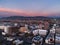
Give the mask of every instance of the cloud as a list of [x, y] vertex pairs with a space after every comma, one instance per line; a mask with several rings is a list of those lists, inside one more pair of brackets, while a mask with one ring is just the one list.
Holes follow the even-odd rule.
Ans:
[[[50, 13], [46, 12], [36, 11], [32, 11], [20, 10], [12, 9], [4, 8], [0, 8], [0, 12], [8, 12], [3, 14], [7, 15], [6, 14], [10, 16], [11, 15], [14, 14], [12, 15], [17, 15], [20, 16], [18, 15], [22, 16], [20, 15], [27, 16], [46, 16]], [[10, 14], [10, 13], [11, 13], [12, 14]]]

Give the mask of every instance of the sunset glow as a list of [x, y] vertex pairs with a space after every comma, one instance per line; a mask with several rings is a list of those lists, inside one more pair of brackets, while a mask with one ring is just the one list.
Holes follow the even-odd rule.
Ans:
[[[52, 17], [52, 14], [55, 14], [54, 17], [55, 15], [60, 13], [60, 7], [59, 3], [60, 5], [60, 0], [56, 1], [58, 0], [28, 0], [30, 1], [26, 0], [1, 0], [0, 3], [0, 16], [11, 16], [16, 15], [14, 16], [18, 15], [16, 16], [23, 16], [21, 15], [26, 16], [50, 16], [51, 15]], [[58, 16], [59, 16], [59, 15], [58, 14]]]

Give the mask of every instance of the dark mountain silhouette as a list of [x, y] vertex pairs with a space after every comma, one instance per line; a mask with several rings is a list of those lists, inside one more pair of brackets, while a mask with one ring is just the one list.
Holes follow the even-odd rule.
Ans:
[[9, 17], [4, 17], [0, 18], [0, 20], [41, 20], [48, 19], [52, 19], [57, 18], [55, 19], [60, 19], [60, 16], [46, 16], [48, 17], [42, 16], [7, 16]]
[[0, 20], [30, 20], [28, 19], [32, 20], [36, 20], [45, 19], [50, 19], [50, 17], [38, 16], [11, 16], [7, 17], [4, 17], [0, 18]]

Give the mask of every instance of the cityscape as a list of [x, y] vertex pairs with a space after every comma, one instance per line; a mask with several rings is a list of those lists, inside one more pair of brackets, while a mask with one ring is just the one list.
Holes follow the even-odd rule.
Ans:
[[[12, 16], [13, 18], [10, 17], [9, 19], [7, 20], [8, 17], [5, 17], [4, 19], [2, 17], [0, 21], [0, 32], [1, 34], [0, 34], [1, 36], [0, 37], [2, 38], [0, 40], [2, 41], [0, 42], [1, 45], [55, 45], [55, 44], [58, 44], [59, 45], [60, 42], [60, 37], [59, 36], [60, 36], [60, 32], [59, 31], [60, 31], [60, 24], [59, 24], [59, 20], [56, 19], [54, 18], [47, 18], [47, 17], [43, 17], [42, 19], [40, 16], [38, 19], [36, 17], [30, 17], [30, 18], [29, 17], [26, 17], [22, 20], [19, 16], [16, 16], [16, 17], [19, 17], [21, 20], [15, 19], [14, 21], [13, 18], [15, 18], [15, 16]], [[10, 19], [10, 18], [12, 18]], [[4, 19], [6, 19], [4, 20]], [[24, 17], [24, 16], [23, 16]], [[29, 19], [28, 19], [29, 18]]]
[[0, 0], [0, 45], [60, 45], [60, 1], [58, 0]]

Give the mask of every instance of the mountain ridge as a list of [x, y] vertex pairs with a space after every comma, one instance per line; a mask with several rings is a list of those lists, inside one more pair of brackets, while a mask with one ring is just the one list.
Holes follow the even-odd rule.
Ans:
[[55, 16], [57, 17], [51, 16], [10, 16], [6, 17], [1, 17], [0, 20], [25, 20], [23, 19], [27, 20], [29, 19], [33, 20], [31, 19], [35, 20], [38, 19], [36, 20], [43, 19], [54, 19], [52, 18], [60, 19], [60, 16]]
[[25, 20], [30, 19], [35, 19], [33, 20], [38, 19], [48, 18], [49, 17], [41, 16], [7, 16], [9, 17], [4, 17], [0, 18], [1, 21], [1, 19], [4, 20], [2, 19], [7, 20], [13, 20], [17, 19], [18, 20], [22, 20], [27, 19]]

